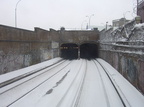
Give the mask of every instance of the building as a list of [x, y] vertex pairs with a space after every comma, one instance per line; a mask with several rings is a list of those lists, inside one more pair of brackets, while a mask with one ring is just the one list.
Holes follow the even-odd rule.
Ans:
[[142, 23], [144, 23], [144, 0], [137, 0], [137, 15], [141, 17]]
[[116, 28], [120, 27], [127, 23], [128, 22], [130, 21], [124, 18], [120, 18], [122, 19], [117, 19], [112, 21], [113, 27]]

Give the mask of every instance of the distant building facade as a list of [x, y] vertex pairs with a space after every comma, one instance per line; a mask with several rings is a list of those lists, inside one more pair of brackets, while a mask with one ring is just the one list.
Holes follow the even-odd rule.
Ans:
[[137, 15], [141, 17], [142, 21], [143, 24], [144, 22], [144, 0], [137, 0]]
[[122, 19], [117, 19], [112, 21], [113, 27], [118, 27], [116, 28], [123, 26], [125, 24], [129, 21], [131, 21], [124, 18], [120, 18]]

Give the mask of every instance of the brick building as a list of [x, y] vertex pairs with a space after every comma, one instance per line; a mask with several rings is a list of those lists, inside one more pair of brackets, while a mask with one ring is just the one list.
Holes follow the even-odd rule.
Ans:
[[137, 0], [137, 15], [141, 17], [142, 21], [143, 24], [144, 22], [144, 0]]

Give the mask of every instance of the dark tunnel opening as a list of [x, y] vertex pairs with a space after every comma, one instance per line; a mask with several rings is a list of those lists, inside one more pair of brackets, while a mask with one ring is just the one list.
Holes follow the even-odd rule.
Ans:
[[98, 58], [99, 54], [98, 56], [98, 45], [93, 43], [83, 43], [85, 44], [81, 44], [80, 47], [80, 58], [91, 60], [92, 59]]
[[61, 56], [62, 58], [71, 60], [74, 59], [78, 59], [78, 45], [73, 43], [68, 43], [66, 44], [62, 44], [60, 48], [61, 54]]

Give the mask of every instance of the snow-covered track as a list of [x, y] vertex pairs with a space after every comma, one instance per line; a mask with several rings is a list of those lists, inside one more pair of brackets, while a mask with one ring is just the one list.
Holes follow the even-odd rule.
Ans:
[[[25, 96], [32, 91], [47, 81], [55, 75], [56, 75], [62, 70], [69, 64], [72, 62], [68, 61], [64, 61], [64, 63], [62, 62], [58, 63], [58, 66], [56, 63], [55, 65], [48, 68], [43, 69], [40, 71], [29, 76], [16, 81], [13, 83], [1, 88], [0, 91], [0, 97], [2, 97], [2, 98], [8, 95], [10, 97], [4, 100], [6, 100], [6, 105], [3, 107], [8, 106], [9, 106], [20, 99]], [[13, 93], [18, 93], [16, 92], [20, 92], [16, 95]], [[2, 102], [3, 100], [4, 99], [0, 99]], [[21, 91], [22, 90], [24, 91]]]
[[[57, 62], [47, 66], [45, 66], [34, 70], [32, 70], [30, 72], [26, 72], [26, 73], [19, 75], [17, 77], [14, 77], [8, 80], [6, 80], [0, 83], [0, 88], [1, 88], [17, 81], [37, 73], [50, 67], [52, 67], [52, 68], [55, 67], [55, 64], [57, 67], [62, 62], [63, 64], [64, 60], [61, 60]], [[54, 66], [53, 66], [54, 65]], [[39, 75], [40, 75], [40, 74]]]
[[80, 99], [78, 105], [78, 107], [92, 107], [96, 106], [107, 107], [125, 107], [121, 102], [121, 101], [111, 82], [108, 77], [104, 71], [104, 70], [100, 64], [95, 61], [87, 61], [88, 64], [87, 67], [86, 75], [83, 86]]
[[[120, 102], [121, 100], [121, 104], [120, 105], [124, 107], [126, 107], [126, 105], [123, 100], [115, 85], [110, 76], [107, 72], [103, 65], [98, 61], [96, 61], [98, 60], [94, 61], [98, 69], [100, 75], [100, 71], [101, 73], [103, 71], [107, 76], [111, 85], [113, 86], [113, 89], [111, 90], [115, 90], [115, 91], [119, 98], [118, 98]], [[104, 70], [99, 70], [98, 65], [99, 64], [103, 69]], [[110, 101], [109, 101], [108, 96], [106, 97], [107, 99], [107, 100], [109, 103], [109, 104], [106, 104], [110, 106], [110, 105]], [[106, 87], [104, 87], [105, 89], [106, 92]], [[108, 95], [108, 94], [105, 94], [107, 95]], [[103, 82], [103, 79], [102, 80]], [[116, 106], [116, 105], [115, 104], [115, 106]]]
[[101, 59], [98, 59], [89, 61], [84, 59], [74, 60], [70, 61], [66, 60], [60, 61], [58, 63], [41, 70], [38, 72], [9, 84], [5, 86], [0, 89], [0, 107], [144, 107], [144, 99], [143, 95], [139, 92], [126, 80], [113, 68], [107, 63]]
[[101, 59], [97, 59], [97, 61], [102, 67], [104, 71], [107, 75], [119, 97], [124, 107], [143, 107], [144, 105], [144, 96], [133, 86], [117, 71], [111, 66], [108, 63]]

